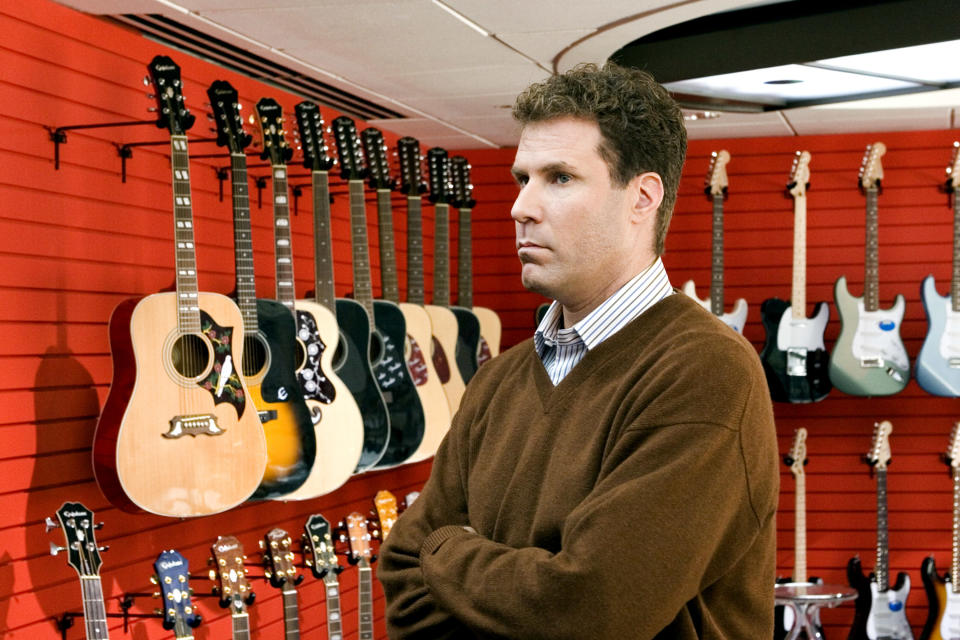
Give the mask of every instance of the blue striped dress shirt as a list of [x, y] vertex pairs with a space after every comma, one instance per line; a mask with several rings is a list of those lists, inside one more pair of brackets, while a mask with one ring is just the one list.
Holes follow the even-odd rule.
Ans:
[[654, 263], [632, 279], [571, 328], [560, 328], [562, 317], [562, 308], [558, 302], [553, 302], [538, 327], [534, 337], [535, 348], [553, 384], [557, 385], [585, 355], [587, 351], [597, 346], [662, 299], [672, 294], [673, 290], [662, 262], [659, 256]]

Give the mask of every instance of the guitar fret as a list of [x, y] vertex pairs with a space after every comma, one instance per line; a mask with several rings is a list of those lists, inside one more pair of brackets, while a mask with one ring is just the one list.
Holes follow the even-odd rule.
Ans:
[[284, 611], [285, 638], [288, 640], [298, 640], [300, 635], [299, 630], [298, 599], [297, 592], [295, 587], [282, 590], [282, 596]]
[[950, 575], [951, 577], [951, 589], [953, 593], [960, 593], [960, 468], [953, 468], [953, 514], [952, 537], [952, 558]]
[[877, 477], [877, 558], [874, 570], [878, 587], [881, 592], [885, 591], [889, 588], [888, 575], [888, 538], [886, 484], [886, 468], [876, 469]]
[[174, 223], [176, 278], [176, 287], [179, 294], [189, 294], [185, 296], [178, 295], [178, 328], [181, 333], [198, 333], [200, 329], [200, 316], [197, 301], [198, 286], [196, 276], [196, 265], [189, 177], [189, 159], [186, 135], [171, 135], [171, 160], [173, 179]]
[[395, 303], [399, 303], [399, 288], [396, 262], [391, 199], [389, 189], [377, 189], [378, 213], [378, 227], [380, 243], [381, 274], [382, 288], [382, 298]]
[[335, 290], [332, 251], [330, 206], [329, 193], [329, 180], [327, 171], [312, 171], [312, 176], [314, 215], [315, 278], [315, 301], [335, 313]]
[[420, 196], [408, 196], [407, 201], [408, 205], [407, 214], [407, 240], [408, 244], [407, 257], [407, 301], [414, 304], [424, 305], [425, 301], [422, 243], [422, 202]]
[[953, 191], [954, 223], [953, 256], [953, 264], [951, 284], [951, 302], [952, 310], [956, 313], [960, 313], [960, 186], [956, 186]]
[[793, 578], [794, 582], [807, 582], [806, 549], [805, 498], [805, 476], [802, 472], [796, 475], [795, 520], [795, 568]]
[[864, 298], [864, 307], [866, 311], [873, 312], [879, 310], [878, 257], [878, 190], [876, 186], [866, 188], [866, 212], [865, 267]]
[[794, 229], [793, 268], [791, 298], [792, 315], [794, 319], [803, 320], [806, 316], [806, 302], [805, 293], [806, 271], [806, 221], [807, 215], [806, 194], [795, 196], [794, 203]]
[[472, 265], [471, 214], [472, 210], [468, 208], [459, 208], [458, 271], [458, 289], [457, 304], [468, 309], [473, 308]]
[[235, 262], [237, 302], [241, 312], [245, 331], [250, 334], [258, 331], [258, 321], [256, 309], [256, 298], [251, 226], [250, 218], [246, 156], [241, 153], [231, 153], [231, 178], [233, 198]]
[[434, 283], [433, 304], [445, 307], [450, 307], [449, 268], [449, 205], [445, 203], [435, 203], [435, 239], [434, 262]]
[[360, 566], [358, 580], [359, 604], [359, 636], [360, 640], [373, 640], [373, 621], [372, 598], [372, 583], [371, 568], [368, 566]]
[[233, 640], [249, 640], [249, 618], [246, 612], [234, 613], [232, 616]]
[[362, 180], [349, 180], [349, 195], [351, 211], [352, 243], [353, 255], [354, 293], [355, 299], [363, 305], [367, 313], [371, 326], [374, 326], [374, 314], [367, 231], [364, 190], [364, 184]]
[[339, 584], [335, 573], [324, 579], [326, 591], [327, 627], [329, 640], [342, 640], [342, 623], [340, 611]]
[[723, 193], [713, 194], [712, 239], [712, 268], [710, 293], [711, 305], [711, 312], [715, 315], [719, 316], [723, 314], [724, 304], [724, 283], [723, 279], [724, 261], [723, 198]]
[[107, 640], [108, 632], [105, 608], [100, 577], [95, 575], [89, 576], [83, 575], [81, 581], [82, 599], [87, 640]]
[[295, 293], [288, 200], [287, 201], [288, 188], [285, 165], [273, 165], [274, 232], [275, 244], [276, 288], [276, 299], [290, 310], [294, 309]]

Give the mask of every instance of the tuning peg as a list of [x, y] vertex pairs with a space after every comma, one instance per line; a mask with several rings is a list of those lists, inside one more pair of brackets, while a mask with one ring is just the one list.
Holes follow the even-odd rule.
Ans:
[[154, 608], [153, 613], [158, 616], [163, 615], [163, 613], [162, 609], [158, 608]]
[[142, 81], [145, 86], [149, 86], [151, 83], [149, 76], [144, 76]]
[[45, 520], [45, 526], [47, 533], [54, 529], [60, 527], [59, 522], [55, 521], [48, 516]]
[[50, 542], [50, 554], [53, 556], [57, 556], [59, 552], [67, 550], [67, 547], [59, 546], [52, 542]]
[[271, 570], [267, 569], [264, 572], [264, 577], [269, 580], [273, 577], [273, 574]]
[[157, 575], [156, 574], [149, 576], [149, 579], [150, 583], [154, 585], [158, 585], [159, 584], [159, 580]]
[[157, 108], [155, 107], [148, 107], [147, 111], [150, 112], [157, 112]]
[[156, 95], [151, 93], [146, 93], [148, 94], [145, 94], [148, 99], [152, 99], [151, 100], [156, 98]]
[[159, 598], [161, 597], [161, 593], [160, 591], [157, 591], [153, 592], [151, 597], [155, 598]]
[[258, 544], [260, 549], [265, 549], [265, 544], [263, 540], [258, 540]]
[[214, 569], [210, 569], [208, 574], [209, 578], [211, 581], [216, 580], [216, 572]]
[[110, 547], [110, 545], [105, 545], [103, 546], [97, 547], [98, 551], [103, 552], [109, 551]]
[[101, 530], [103, 528], [104, 524], [104, 522], [98, 522], [93, 525], [93, 528], [97, 530]]

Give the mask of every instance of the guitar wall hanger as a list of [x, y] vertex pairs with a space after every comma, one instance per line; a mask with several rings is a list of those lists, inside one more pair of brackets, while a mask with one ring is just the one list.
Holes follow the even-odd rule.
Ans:
[[[141, 619], [154, 618], [161, 619], [164, 617], [159, 613], [154, 613], [150, 614], [142, 613], [131, 613], [130, 610], [133, 607], [135, 599], [139, 597], [154, 597], [154, 594], [148, 593], [126, 593], [120, 598], [118, 603], [121, 609], [121, 613], [107, 613], [99, 614], [109, 618], [123, 618], [123, 633], [129, 633], [129, 629], [130, 619]], [[75, 619], [84, 617], [83, 612], [65, 612], [60, 616], [54, 617], [55, 624], [60, 632], [62, 640], [67, 640], [67, 631], [73, 627]]]

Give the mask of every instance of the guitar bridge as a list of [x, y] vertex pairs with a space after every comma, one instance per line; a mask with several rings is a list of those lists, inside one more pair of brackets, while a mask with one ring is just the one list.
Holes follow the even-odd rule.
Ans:
[[806, 363], [807, 357], [807, 349], [803, 348], [787, 348], [787, 374], [790, 376], [803, 377], [807, 377], [807, 367]]
[[225, 431], [219, 427], [217, 417], [213, 414], [198, 414], [194, 415], [176, 416], [170, 420], [170, 430], [162, 435], [166, 438], [176, 439], [185, 435], [195, 436], [200, 435], [209, 435], [213, 436], [222, 434]]
[[860, 358], [860, 366], [863, 368], [882, 368], [884, 365], [883, 359], [878, 357], [871, 357], [867, 358]]
[[950, 357], [952, 358], [948, 358], [948, 366], [955, 369], [960, 368], [960, 358], [956, 357]]

